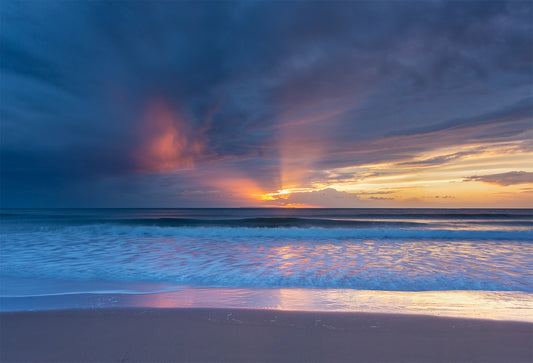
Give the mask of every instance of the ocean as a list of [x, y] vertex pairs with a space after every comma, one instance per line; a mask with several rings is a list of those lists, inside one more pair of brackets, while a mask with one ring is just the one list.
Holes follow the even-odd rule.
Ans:
[[146, 306], [151, 307], [232, 307], [301, 310], [394, 312], [478, 317], [513, 320], [531, 320], [533, 315], [533, 209], [324, 209], [241, 208], [237, 209], [2, 209], [0, 227], [0, 311], [77, 308]]

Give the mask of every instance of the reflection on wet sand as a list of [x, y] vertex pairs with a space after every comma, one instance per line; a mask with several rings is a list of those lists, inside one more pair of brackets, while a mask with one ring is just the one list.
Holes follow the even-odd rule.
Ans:
[[438, 291], [416, 292], [357, 290], [343, 289], [239, 289], [217, 288], [194, 288], [173, 292], [143, 295], [132, 295], [121, 300], [120, 305], [140, 307], [173, 308], [195, 307], [200, 308], [242, 308], [317, 311], [340, 311], [409, 314], [418, 314], [450, 317], [477, 318], [500, 320], [533, 321], [533, 294], [524, 292], [451, 291]]

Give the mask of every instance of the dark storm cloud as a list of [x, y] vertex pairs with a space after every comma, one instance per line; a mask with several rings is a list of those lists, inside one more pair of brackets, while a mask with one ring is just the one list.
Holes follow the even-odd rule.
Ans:
[[[319, 163], [329, 167], [406, 157], [417, 149], [400, 140], [395, 148], [383, 136], [407, 139], [421, 134], [445, 132], [463, 127], [481, 128], [468, 137], [515, 138], [531, 125], [530, 85], [532, 80], [531, 2], [425, 2], [91, 2], [24, 2], [1, 2], [1, 14], [1, 126], [2, 199], [9, 205], [32, 205], [27, 193], [41, 197], [45, 189], [49, 195], [42, 205], [72, 198], [81, 190], [99, 197], [101, 204], [120, 205], [132, 200], [147, 207], [151, 201], [166, 201], [198, 182], [180, 168], [195, 168], [197, 175], [211, 175], [209, 170], [226, 169], [265, 185], [275, 185], [279, 178], [280, 138], [287, 144], [323, 144]], [[154, 124], [148, 116], [155, 105], [161, 105], [160, 113], [168, 119]], [[164, 173], [180, 187], [164, 185]], [[442, 143], [454, 141], [448, 135]]]
[[391, 133], [391, 136], [396, 136], [415, 135], [441, 132], [441, 131], [454, 129], [454, 130], [477, 127], [478, 126], [493, 124], [507, 124], [520, 122], [524, 122], [523, 127], [520, 132], [527, 131], [533, 120], [533, 98], [528, 97], [514, 104], [506, 106], [496, 111], [473, 117], [456, 119], [427, 127], [402, 131], [400, 132]]
[[[322, 160], [320, 166], [324, 168], [333, 166], [342, 167], [387, 162], [392, 162], [401, 167], [418, 167], [439, 165], [473, 155], [482, 153], [490, 148], [491, 143], [510, 141], [516, 143], [509, 149], [516, 152], [526, 151], [530, 149], [529, 134], [533, 125], [533, 99], [526, 98], [509, 105], [500, 105], [497, 110], [493, 110], [466, 118], [456, 118], [420, 128], [408, 128], [400, 132], [386, 133], [380, 138], [369, 138], [365, 140], [361, 140], [349, 147], [346, 142], [337, 141], [328, 156]], [[470, 144], [477, 145], [470, 150], [436, 156], [431, 158], [419, 160], [416, 156], [421, 153], [437, 149]], [[482, 141], [486, 146], [479, 146]], [[486, 107], [490, 110], [494, 107]]]

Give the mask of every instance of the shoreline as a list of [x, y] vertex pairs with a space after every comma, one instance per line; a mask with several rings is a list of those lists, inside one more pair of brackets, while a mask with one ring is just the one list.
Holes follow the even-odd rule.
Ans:
[[456, 318], [418, 315], [347, 312], [322, 312], [219, 308], [105, 308], [60, 310], [0, 312], [0, 361], [18, 361], [277, 361], [477, 361], [481, 362], [500, 361], [526, 362], [533, 360], [533, 323], [523, 322]]
[[[284, 311], [335, 312], [349, 312], [437, 316], [454, 318], [498, 320], [503, 321], [523, 321], [533, 323], [533, 292], [507, 291], [392, 291], [340, 289], [317, 289], [287, 288], [277, 289], [255, 288], [182, 287], [173, 291], [149, 293], [81, 293], [77, 292], [35, 296], [0, 296], [0, 312], [109, 308], [109, 309], [132, 308], [183, 308], [268, 309]], [[145, 289], [149, 291], [150, 284], [146, 284]]]

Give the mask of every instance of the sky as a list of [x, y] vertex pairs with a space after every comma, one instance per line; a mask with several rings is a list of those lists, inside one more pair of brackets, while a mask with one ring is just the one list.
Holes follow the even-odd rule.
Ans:
[[259, 1], [109, 1], [1, 1], [0, 8], [0, 203], [1, 207], [382, 207], [519, 208], [533, 205], [533, 3], [529, 1]]

